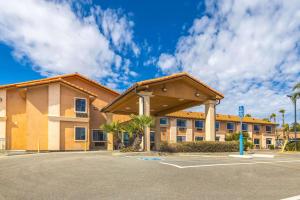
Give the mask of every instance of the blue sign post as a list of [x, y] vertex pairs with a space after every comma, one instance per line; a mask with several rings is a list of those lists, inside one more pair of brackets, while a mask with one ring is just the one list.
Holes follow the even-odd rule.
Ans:
[[240, 133], [239, 142], [240, 146], [239, 144], [240, 155], [243, 155], [244, 153], [243, 137], [242, 128], [242, 120], [244, 116], [244, 106], [239, 106], [239, 110], [240, 124]]

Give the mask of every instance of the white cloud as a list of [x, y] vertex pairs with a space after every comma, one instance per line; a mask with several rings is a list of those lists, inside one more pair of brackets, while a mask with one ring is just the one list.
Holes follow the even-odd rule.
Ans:
[[123, 69], [124, 62], [127, 62], [125, 57], [127, 51], [133, 51], [136, 56], [139, 54], [139, 49], [133, 40], [133, 22], [130, 20], [118, 10], [103, 10], [99, 7], [91, 7], [91, 9], [83, 11], [79, 3], [72, 4], [72, 1], [60, 1], [26, 0], [22, 1], [16, 0], [0, 1], [0, 41], [8, 45], [13, 48], [13, 54], [17, 59], [28, 61], [34, 66], [34, 69], [39, 71], [43, 74], [55, 74], [77, 72], [82, 73], [91, 77], [101, 79], [109, 77], [113, 77], [117, 82], [119, 76], [122, 76], [124, 69], [127, 74], [131, 74], [129, 68]]
[[195, 20], [187, 35], [179, 38], [175, 51], [172, 55], [168, 54], [161, 54], [158, 64], [162, 72], [167, 73], [172, 73], [179, 70], [186, 71], [206, 82], [225, 94], [225, 98], [218, 108], [220, 112], [231, 113], [236, 113], [238, 105], [244, 104], [249, 112], [256, 116], [263, 117], [269, 116], [273, 112], [277, 112], [280, 108], [284, 108], [289, 111], [289, 119], [291, 119], [291, 113], [292, 106], [290, 102], [286, 97], [286, 93], [291, 92], [291, 86], [300, 79], [300, 2], [296, 0], [283, 1], [279, 0], [270, 1], [266, 0], [223, 0], [221, 1], [206, 1], [206, 15], [200, 18]]

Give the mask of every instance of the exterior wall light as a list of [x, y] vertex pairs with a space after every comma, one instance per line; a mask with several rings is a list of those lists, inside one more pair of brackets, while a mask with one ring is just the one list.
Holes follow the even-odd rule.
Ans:
[[195, 95], [196, 97], [200, 97], [200, 93], [198, 92], [196, 92]]
[[168, 107], [168, 105], [164, 104], [165, 105], [161, 105], [164, 107]]
[[128, 110], [132, 109], [129, 107], [124, 108], [127, 110]]
[[162, 90], [163, 92], [167, 92], [167, 88], [165, 87], [163, 87]]

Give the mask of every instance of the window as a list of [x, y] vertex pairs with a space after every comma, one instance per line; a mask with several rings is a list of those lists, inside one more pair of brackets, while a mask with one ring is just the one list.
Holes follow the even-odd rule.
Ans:
[[186, 128], [186, 120], [182, 119], [177, 119], [177, 127], [182, 128]]
[[155, 142], [155, 133], [156, 132], [152, 131], [150, 133], [150, 142], [153, 143]]
[[272, 127], [269, 125], [266, 126], [266, 131], [267, 133], [271, 133], [272, 131]]
[[204, 122], [201, 120], [196, 120], [195, 123], [195, 128], [198, 130], [203, 130], [204, 128]]
[[168, 118], [160, 118], [160, 125], [168, 125]]
[[244, 123], [242, 123], [242, 130], [243, 132], [247, 132], [248, 130], [248, 124]]
[[86, 128], [84, 127], [75, 127], [75, 140], [78, 141], [85, 141], [86, 139]]
[[220, 136], [216, 136], [216, 141], [220, 142], [218, 141], [220, 141]]
[[253, 126], [253, 128], [255, 132], [259, 132], [260, 130], [260, 126], [256, 124]]
[[253, 141], [254, 145], [259, 145], [260, 144], [260, 140], [256, 138], [254, 138], [254, 143]]
[[195, 136], [195, 141], [203, 141], [204, 139], [204, 137], [200, 136]]
[[233, 131], [234, 129], [234, 123], [230, 122], [228, 122], [227, 125], [227, 130]]
[[92, 130], [92, 138], [93, 142], [105, 142], [107, 140], [106, 137], [106, 133], [105, 133], [101, 130]]
[[177, 136], [177, 142], [185, 142], [186, 140], [186, 136]]
[[272, 145], [272, 138], [266, 138], [266, 145]]
[[220, 127], [220, 122], [217, 121], [215, 125], [215, 130], [218, 131], [219, 131]]
[[82, 98], [75, 98], [75, 112], [78, 113], [86, 113], [87, 111], [86, 99]]
[[123, 142], [125, 146], [128, 146], [130, 143], [130, 138], [128, 132], [124, 132], [123, 135]]

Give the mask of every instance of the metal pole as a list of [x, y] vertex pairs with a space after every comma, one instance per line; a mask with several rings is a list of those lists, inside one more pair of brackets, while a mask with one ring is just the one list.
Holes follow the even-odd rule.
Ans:
[[296, 140], [296, 134], [297, 136], [296, 130], [297, 120], [296, 105], [297, 99], [295, 99], [294, 104], [294, 136]]
[[244, 151], [243, 153], [244, 148], [243, 145], [243, 141], [242, 126], [242, 118], [240, 118], [240, 139], [239, 137], [240, 143], [240, 155], [243, 155]]

